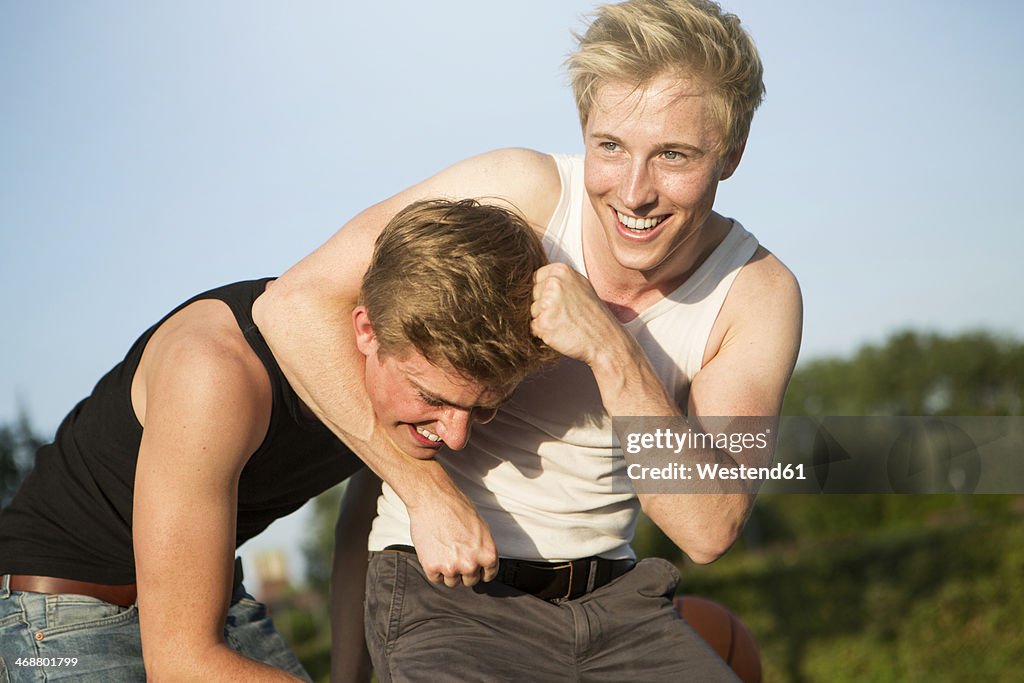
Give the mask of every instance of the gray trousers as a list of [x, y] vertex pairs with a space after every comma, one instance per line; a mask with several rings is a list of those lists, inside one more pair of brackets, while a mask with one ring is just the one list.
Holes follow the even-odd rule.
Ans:
[[371, 552], [367, 580], [365, 633], [376, 673], [381, 683], [530, 681], [543, 682], [701, 681], [738, 681], [731, 670], [693, 629], [679, 617], [671, 601], [680, 577], [674, 566], [661, 559], [645, 559], [625, 575], [580, 598], [553, 604], [497, 582], [452, 588], [428, 582], [414, 555], [398, 551]]

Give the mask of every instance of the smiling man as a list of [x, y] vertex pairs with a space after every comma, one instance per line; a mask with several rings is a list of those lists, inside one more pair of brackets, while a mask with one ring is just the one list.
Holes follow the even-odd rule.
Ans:
[[[0, 678], [14, 682], [68, 676], [79, 681], [195, 680], [309, 680], [273, 627], [263, 607], [247, 596], [231, 564], [236, 547], [362, 467], [363, 463], [309, 412], [289, 386], [251, 317], [252, 302], [275, 287], [271, 279], [232, 284], [194, 297], [149, 329], [61, 424], [54, 443], [40, 448], [34, 469], [0, 519]], [[336, 313], [351, 318], [362, 363], [342, 374], [323, 368], [324, 380], [359, 389], [381, 424], [385, 441], [416, 458], [430, 459], [441, 449], [464, 448], [474, 423], [486, 422], [519, 381], [554, 354], [529, 332], [532, 277], [546, 261], [539, 241], [519, 216], [468, 200], [419, 202], [396, 214], [377, 239], [367, 268], [360, 266], [361, 302]], [[416, 477], [415, 460], [407, 460], [408, 477]]]
[[[342, 434], [372, 435], [373, 422], [354, 417], [350, 396], [319, 380], [315, 368], [344, 362], [344, 354], [327, 342], [340, 333], [324, 321], [331, 301], [356, 297], [353, 284], [331, 274], [335, 264], [364, 252], [389, 216], [409, 201], [429, 195], [483, 197], [519, 207], [544, 240], [552, 262], [535, 277], [533, 331], [564, 357], [555, 369], [524, 382], [462, 454], [439, 454], [452, 480], [430, 479], [432, 500], [445, 500], [462, 526], [445, 524], [445, 535], [468, 540], [454, 563], [436, 562], [432, 539], [424, 535], [416, 487], [385, 486], [370, 540], [366, 634], [380, 681], [722, 680], [732, 674], [671, 608], [678, 577], [675, 567], [654, 558], [635, 564], [630, 542], [640, 507], [694, 562], [711, 563], [733, 545], [754, 503], [754, 494], [714, 488], [702, 495], [635, 492], [613, 430], [612, 416], [653, 416], [685, 421], [695, 430], [710, 416], [777, 417], [799, 348], [802, 309], [795, 276], [739, 222], [714, 211], [717, 186], [736, 172], [763, 89], [761, 59], [737, 17], [704, 0], [635, 0], [601, 7], [568, 63], [582, 127], [585, 152], [582, 158], [505, 149], [463, 161], [365, 212], [282, 278], [255, 312], [297, 390]], [[479, 529], [489, 529], [502, 560], [497, 582], [440, 591], [429, 583], [443, 578], [450, 587], [485, 573], [492, 546]], [[725, 468], [738, 464], [731, 453], [716, 450], [709, 455]], [[710, 456], [682, 450], [682, 462]]]

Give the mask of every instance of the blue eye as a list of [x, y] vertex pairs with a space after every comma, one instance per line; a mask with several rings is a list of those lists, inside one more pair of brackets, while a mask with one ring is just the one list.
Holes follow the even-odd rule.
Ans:
[[601, 148], [607, 151], [616, 151], [619, 147], [617, 143], [608, 141], [600, 143]]
[[672, 161], [682, 159], [683, 155], [679, 152], [674, 150], [666, 150], [663, 154], [664, 159]]

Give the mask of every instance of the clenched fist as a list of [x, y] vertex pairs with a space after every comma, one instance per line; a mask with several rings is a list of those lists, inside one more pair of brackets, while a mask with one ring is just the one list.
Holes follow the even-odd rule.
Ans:
[[531, 331], [549, 346], [563, 355], [592, 365], [609, 335], [622, 334], [622, 328], [605, 305], [599, 298], [588, 280], [565, 263], [553, 263], [538, 269], [534, 277], [533, 302], [531, 308], [532, 319]]

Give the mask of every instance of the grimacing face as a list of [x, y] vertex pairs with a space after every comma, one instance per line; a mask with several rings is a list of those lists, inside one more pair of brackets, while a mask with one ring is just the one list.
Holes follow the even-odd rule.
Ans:
[[484, 423], [493, 418], [499, 405], [504, 402], [514, 387], [488, 387], [462, 377], [452, 370], [442, 369], [432, 364], [412, 347], [400, 354], [382, 354], [365, 307], [359, 305], [353, 313], [357, 346], [365, 358], [365, 385], [377, 418], [388, 435], [401, 450], [412, 456], [425, 459], [433, 457], [443, 446], [457, 451], [466, 446], [474, 423]]
[[678, 271], [686, 262], [685, 244], [691, 244], [710, 216], [719, 181], [728, 178], [739, 164], [742, 148], [722, 155], [722, 136], [709, 107], [710, 96], [700, 83], [665, 73], [639, 89], [635, 83], [612, 81], [599, 86], [584, 132], [585, 150], [585, 186], [610, 252], [619, 267], [650, 274]]

